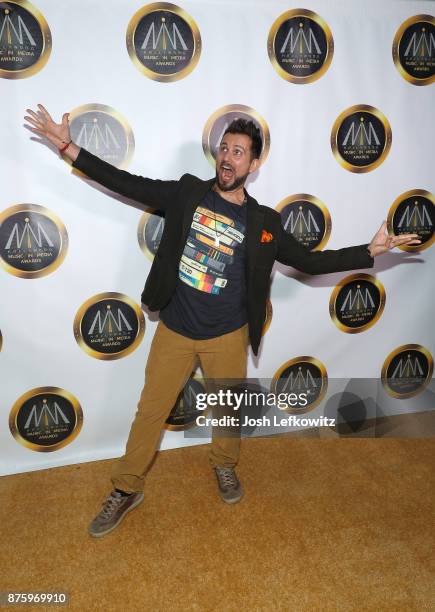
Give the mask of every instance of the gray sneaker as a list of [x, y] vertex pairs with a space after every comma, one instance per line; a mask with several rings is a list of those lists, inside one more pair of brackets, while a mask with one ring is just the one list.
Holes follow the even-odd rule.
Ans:
[[104, 502], [102, 510], [93, 520], [90, 524], [88, 530], [89, 534], [94, 537], [102, 537], [116, 528], [128, 512], [129, 512], [139, 505], [144, 500], [144, 493], [139, 491], [128, 496], [123, 496], [118, 492], [113, 490]]
[[215, 467], [214, 469], [217, 477], [220, 497], [225, 502], [229, 504], [236, 503], [242, 498], [243, 494], [242, 487], [233, 468], [225, 468]]

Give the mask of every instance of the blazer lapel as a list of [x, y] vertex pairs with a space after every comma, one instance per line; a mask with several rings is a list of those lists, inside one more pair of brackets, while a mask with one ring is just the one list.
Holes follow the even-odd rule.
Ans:
[[255, 199], [248, 195], [247, 212], [247, 226], [246, 249], [246, 271], [248, 282], [255, 267], [255, 261], [261, 236], [261, 231], [263, 226], [264, 214]]
[[191, 190], [189, 196], [189, 200], [186, 204], [183, 215], [182, 244], [184, 245], [188, 235], [196, 207], [201, 203], [207, 193], [211, 188], [215, 181], [214, 177], [213, 179], [198, 182]]

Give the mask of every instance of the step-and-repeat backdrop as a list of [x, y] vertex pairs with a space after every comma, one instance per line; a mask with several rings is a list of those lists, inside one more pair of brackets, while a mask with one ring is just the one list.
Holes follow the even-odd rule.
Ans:
[[[422, 243], [377, 258], [373, 269], [312, 277], [275, 264], [260, 356], [250, 356], [249, 377], [268, 381], [273, 389], [307, 391], [310, 402], [301, 412], [312, 415], [341, 409], [330, 401], [339, 380], [351, 398], [362, 397], [352, 392], [355, 380], [365, 381], [368, 401], [364, 418], [434, 409], [434, 393], [430, 390], [435, 346], [433, 316], [435, 94], [435, 22], [433, 1], [389, 0], [314, 0], [293, 4], [286, 1], [206, 0], [146, 4], [137, 0], [75, 0], [70, 2], [11, 0], [0, 2], [0, 185], [0, 449], [3, 474], [112, 457], [122, 454], [143, 382], [145, 365], [158, 317], [141, 308], [140, 295], [165, 224], [157, 212], [112, 193], [76, 171], [52, 147], [23, 126], [26, 110], [42, 103], [57, 121], [68, 111], [74, 141], [120, 169], [152, 178], [177, 179], [187, 171], [205, 179], [214, 176], [214, 152], [227, 124], [235, 117], [250, 118], [259, 126], [264, 140], [260, 170], [250, 177], [248, 189], [259, 202], [280, 211], [284, 229], [313, 250], [367, 243], [386, 218], [389, 233], [419, 232]], [[197, 411], [189, 401], [202, 386], [198, 368], [168, 418], [160, 449], [199, 442], [185, 434]]]

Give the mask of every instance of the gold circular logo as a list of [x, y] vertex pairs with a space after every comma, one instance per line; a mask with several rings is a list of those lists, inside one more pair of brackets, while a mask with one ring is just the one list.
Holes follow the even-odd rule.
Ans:
[[317, 407], [326, 394], [328, 383], [328, 378], [325, 366], [316, 358], [309, 356], [299, 356], [288, 361], [281, 366], [274, 375], [271, 384], [271, 392], [276, 396], [281, 393], [292, 394], [305, 394], [307, 402], [306, 406], [286, 408], [285, 412], [292, 414], [300, 414], [308, 412]]
[[316, 197], [308, 194], [298, 193], [287, 197], [280, 201], [274, 210], [280, 212], [282, 223], [284, 230], [312, 251], [318, 251], [324, 248], [328, 241], [331, 233], [332, 224], [330, 214], [325, 205]]
[[363, 173], [368, 172], [376, 168], [385, 160], [390, 150], [392, 139], [391, 127], [385, 116], [377, 109], [368, 105], [355, 105], [342, 112], [334, 123], [331, 134], [331, 148], [336, 159], [345, 169], [355, 173]]
[[46, 64], [50, 56], [52, 43], [50, 29], [43, 15], [27, 0], [10, 0], [0, 3], [0, 77], [8, 79], [17, 79], [29, 77], [39, 72]]
[[390, 235], [397, 235], [409, 233], [417, 233], [421, 242], [420, 244], [399, 246], [398, 248], [404, 251], [413, 252], [423, 251], [431, 246], [435, 239], [434, 233], [435, 213], [435, 196], [426, 190], [414, 189], [401, 194], [393, 203], [388, 213], [387, 222], [388, 231]]
[[285, 12], [276, 19], [270, 30], [267, 44], [268, 54], [273, 67], [282, 78], [293, 83], [302, 84], [313, 82], [320, 78], [328, 69], [332, 60], [334, 49], [334, 44], [332, 34], [326, 22], [317, 14], [307, 9], [293, 9]]
[[183, 78], [190, 74], [197, 64], [201, 53], [201, 36], [197, 25], [191, 16], [180, 7], [170, 3], [160, 2], [147, 5], [137, 11], [130, 21], [127, 29], [126, 40], [128, 53], [133, 63], [140, 72], [151, 79], [162, 82], [172, 82]]
[[420, 14], [412, 17], [406, 20], [399, 28], [394, 38], [392, 50], [394, 64], [403, 78], [413, 85], [427, 85], [435, 82], [435, 17], [431, 15]]
[[9, 427], [14, 438], [23, 446], [33, 451], [46, 452], [56, 451], [72, 442], [80, 432], [83, 421], [83, 415], [81, 407], [77, 399], [69, 392], [61, 388], [48, 386], [35, 388], [25, 393], [14, 403], [9, 416]]
[[[70, 113], [69, 117], [71, 138], [78, 146], [86, 149], [103, 160], [121, 169], [127, 168], [133, 156], [135, 143], [132, 128], [124, 117], [117, 111], [111, 107], [103, 104], [91, 103], [74, 108]], [[67, 163], [71, 163], [68, 158], [64, 158]], [[74, 171], [79, 173], [78, 169], [73, 168]]]
[[432, 356], [428, 350], [422, 346], [417, 344], [407, 344], [397, 348], [390, 353], [384, 362], [381, 373], [382, 384], [387, 393], [391, 396], [398, 399], [405, 399], [417, 395], [426, 388], [432, 378], [433, 370], [433, 360]]
[[165, 224], [165, 218], [156, 211], [152, 212], [144, 212], [139, 221], [137, 232], [138, 243], [143, 253], [152, 261], [159, 247]]
[[236, 119], [242, 119], [253, 122], [257, 126], [260, 131], [262, 139], [262, 151], [260, 157], [260, 164], [263, 164], [268, 155], [270, 147], [270, 135], [268, 126], [264, 119], [253, 109], [244, 105], [233, 104], [224, 106], [215, 111], [208, 119], [203, 129], [202, 142], [203, 149], [207, 159], [214, 167], [218, 147], [226, 130], [232, 121]]
[[18, 204], [7, 209], [0, 213], [0, 263], [6, 271], [15, 276], [28, 279], [37, 278], [48, 275], [58, 268], [65, 258], [68, 246], [68, 236], [65, 226], [55, 213], [41, 206], [34, 204]]
[[165, 423], [165, 429], [173, 431], [181, 431], [189, 429], [196, 425], [196, 420], [199, 415], [206, 414], [210, 409], [200, 410], [196, 407], [196, 395], [205, 393], [205, 388], [203, 379], [196, 375], [190, 377], [183, 389], [180, 393]]
[[75, 338], [81, 349], [93, 357], [103, 360], [114, 360], [124, 357], [134, 351], [139, 345], [144, 335], [145, 323], [143, 314], [139, 306], [130, 298], [124, 294], [113, 292], [105, 292], [92, 297], [82, 304], [75, 317], [73, 326]]
[[384, 309], [386, 299], [384, 287], [379, 280], [372, 276], [367, 274], [358, 273], [346, 277], [335, 287], [330, 297], [329, 308], [330, 315], [337, 328], [344, 332], [353, 334], [361, 332], [373, 326], [379, 319]]

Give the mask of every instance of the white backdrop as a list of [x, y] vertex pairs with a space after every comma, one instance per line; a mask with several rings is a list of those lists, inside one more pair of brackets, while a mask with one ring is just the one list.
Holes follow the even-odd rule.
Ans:
[[[143, 3], [131, 0], [94, 0], [62, 2], [39, 0], [34, 4], [44, 16], [52, 33], [53, 49], [45, 68], [27, 79], [0, 79], [1, 188], [0, 212], [18, 203], [39, 204], [58, 214], [68, 231], [69, 245], [65, 260], [54, 273], [35, 279], [22, 279], [0, 268], [0, 329], [4, 340], [0, 356], [1, 398], [0, 448], [3, 474], [112, 457], [122, 454], [143, 381], [143, 371], [156, 323], [146, 318], [145, 338], [136, 350], [122, 359], [107, 361], [92, 358], [78, 347], [72, 331], [74, 316], [81, 304], [97, 293], [116, 290], [138, 301], [151, 264], [139, 248], [136, 233], [142, 210], [110, 196], [70, 173], [70, 167], [48, 148], [32, 140], [30, 132], [23, 128], [25, 110], [42, 103], [58, 121], [64, 112], [88, 103], [107, 104], [126, 117], [134, 132], [135, 150], [128, 171], [156, 178], [178, 178], [187, 171], [207, 179], [215, 174], [202, 149], [202, 131], [209, 116], [224, 105], [241, 104], [254, 108], [268, 123], [271, 139], [270, 154], [248, 190], [260, 203], [275, 207], [283, 198], [296, 193], [313, 194], [326, 204], [332, 218], [332, 233], [326, 249], [368, 242], [399, 195], [413, 188], [434, 192], [433, 144], [435, 137], [433, 85], [419, 87], [406, 82], [393, 64], [391, 49], [396, 31], [406, 19], [418, 14], [434, 14], [434, 1], [386, 0], [314, 0], [300, 5], [321, 15], [333, 33], [335, 50], [330, 68], [318, 81], [302, 85], [287, 82], [275, 72], [267, 54], [267, 37], [274, 20], [285, 11], [295, 7], [284, 1], [220, 0], [183, 1], [180, 5], [196, 20], [202, 38], [202, 52], [197, 66], [186, 78], [170, 83], [160, 83], [141, 74], [128, 57], [125, 39], [128, 22]], [[249, 359], [249, 376], [271, 377], [290, 358], [310, 354], [325, 364], [330, 378], [364, 377], [378, 379], [385, 358], [396, 347], [410, 343], [421, 344], [435, 355], [433, 315], [433, 267], [435, 252], [433, 247], [414, 255], [397, 251], [376, 260], [374, 272], [387, 290], [385, 312], [374, 326], [359, 334], [344, 334], [332, 322], [327, 308], [332, 290], [347, 273], [310, 278], [278, 265], [274, 271], [271, 292], [273, 319], [263, 341], [259, 359]], [[9, 431], [8, 420], [13, 403], [29, 389], [52, 385], [72, 392], [83, 409], [83, 427], [77, 438], [56, 452], [38, 453], [18, 444]], [[368, 104], [382, 110], [392, 128], [392, 147], [386, 160], [372, 172], [358, 174], [345, 170], [332, 155], [330, 143], [331, 126], [342, 111], [355, 104]], [[385, 396], [385, 411], [392, 413], [422, 409], [419, 397], [394, 401]], [[167, 431], [161, 449], [193, 443], [180, 432]]]

